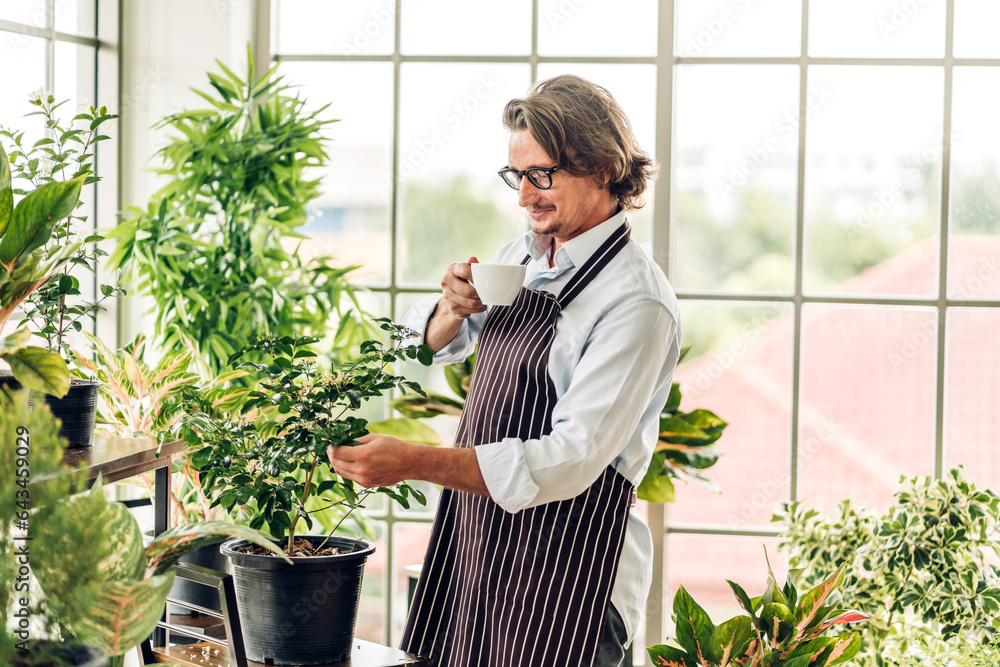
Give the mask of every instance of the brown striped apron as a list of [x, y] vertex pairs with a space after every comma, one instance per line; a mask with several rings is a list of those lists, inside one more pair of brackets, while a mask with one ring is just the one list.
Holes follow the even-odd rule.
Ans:
[[[402, 649], [434, 659], [438, 667], [484, 667], [571, 666], [590, 667], [596, 658], [622, 548], [633, 489], [632, 483], [609, 466], [588, 489], [575, 498], [536, 506], [516, 513], [506, 512], [488, 497], [444, 489], [402, 642]], [[627, 221], [595, 252], [557, 297], [545, 292], [522, 289], [512, 306], [491, 308], [481, 332], [472, 381], [456, 437], [457, 447], [471, 447], [508, 438], [536, 439], [551, 432], [551, 414], [558, 397], [546, 368], [559, 314], [628, 242], [630, 231]]]

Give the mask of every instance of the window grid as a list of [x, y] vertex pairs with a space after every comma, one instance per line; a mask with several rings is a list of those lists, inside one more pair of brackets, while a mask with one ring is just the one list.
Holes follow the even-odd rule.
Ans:
[[[528, 63], [531, 68], [531, 80], [536, 82], [538, 65], [548, 63], [656, 64], [657, 97], [655, 150], [660, 166], [660, 176], [654, 187], [653, 256], [672, 280], [671, 254], [675, 229], [674, 173], [677, 157], [672, 150], [675, 117], [674, 82], [676, 66], [688, 64], [719, 65], [742, 64], [799, 66], [799, 109], [806, 109], [810, 68], [823, 65], [923, 67], [942, 67], [944, 74], [942, 137], [951, 137], [952, 80], [954, 66], [1000, 67], [1000, 59], [953, 57], [953, 44], [955, 0], [947, 0], [945, 55], [939, 58], [816, 57], [808, 56], [809, 0], [802, 0], [800, 55], [796, 57], [688, 57], [675, 55], [675, 0], [658, 0], [658, 55], [654, 57], [551, 57], [538, 55], [539, 0], [532, 0], [531, 54], [518, 56], [410, 56], [400, 53], [402, 0], [396, 0], [394, 52], [387, 55], [273, 55], [275, 61], [348, 62], [392, 62], [394, 68], [392, 162], [393, 177], [390, 206], [391, 261], [388, 285], [370, 285], [372, 291], [389, 295], [391, 317], [396, 318], [396, 298], [403, 294], [431, 294], [437, 290], [398, 285], [399, 183], [400, 67], [403, 62], [449, 63]], [[792, 293], [728, 292], [676, 289], [680, 301], [709, 301], [732, 304], [792, 304], [793, 341], [789, 479], [791, 500], [798, 498], [799, 396], [800, 392], [802, 313], [804, 304], [879, 306], [922, 306], [935, 308], [940, 326], [937, 339], [936, 371], [934, 475], [940, 477], [944, 470], [945, 355], [948, 332], [945, 324], [948, 309], [960, 306], [1000, 309], [1000, 298], [971, 300], [947, 297], [951, 146], [946, 140], [942, 146], [938, 281], [936, 297], [811, 295], [802, 293], [805, 228], [805, 173], [807, 117], [803, 112], [798, 128], [794, 254], [794, 288]], [[654, 543], [654, 592], [663, 591], [659, 598], [666, 603], [666, 583], [669, 565], [664, 542], [668, 534], [683, 535], [744, 537], [772, 537], [779, 531], [752, 527], [732, 528], [716, 525], [674, 524], [668, 518], [669, 507], [649, 505], [649, 521]], [[390, 506], [372, 517], [386, 522], [388, 591], [385, 608], [387, 641], [391, 642], [395, 567], [393, 548], [394, 525], [408, 523], [431, 523], [431, 518], [399, 517]], [[666, 616], [663, 605], [647, 608], [646, 643], [663, 640]], [[635, 650], [637, 660], [644, 660], [644, 651]]]

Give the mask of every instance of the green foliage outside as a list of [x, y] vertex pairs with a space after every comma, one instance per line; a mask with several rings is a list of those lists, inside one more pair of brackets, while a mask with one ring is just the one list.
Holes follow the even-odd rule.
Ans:
[[130, 207], [123, 222], [108, 235], [120, 241], [109, 262], [114, 267], [130, 267], [138, 279], [139, 292], [154, 297], [155, 327], [159, 348], [167, 352], [184, 350], [186, 335], [197, 347], [197, 355], [207, 366], [206, 378], [220, 373], [234, 352], [263, 334], [326, 337], [330, 326], [339, 323], [334, 344], [351, 348], [368, 330], [352, 313], [360, 310], [347, 276], [354, 267], [334, 268], [329, 257], [301, 258], [296, 246], [306, 238], [295, 230], [306, 222], [308, 203], [320, 193], [319, 181], [308, 177], [310, 171], [327, 163], [323, 133], [332, 121], [319, 118], [326, 106], [308, 113], [305, 103], [276, 74], [277, 65], [256, 79], [251, 56], [244, 79], [218, 61], [222, 74], [207, 74], [214, 94], [195, 90], [211, 107], [168, 115], [154, 127], [173, 131], [166, 146], [157, 153], [164, 163], [156, 172], [171, 179], [143, 209]]
[[903, 658], [920, 644], [941, 645], [964, 637], [983, 642], [996, 637], [1000, 624], [1000, 569], [988, 562], [987, 552], [1000, 556], [1000, 498], [990, 490], [981, 490], [957, 467], [939, 481], [927, 477], [901, 478], [894, 505], [881, 515], [874, 515], [846, 500], [840, 504], [838, 517], [827, 518], [797, 502], [785, 504], [772, 520], [786, 524], [778, 545], [789, 553], [789, 567], [801, 569], [803, 582], [817, 582], [844, 565], [849, 569], [841, 593], [842, 604], [862, 611], [873, 619], [864, 628], [865, 648], [855, 662], [866, 667], [906, 664]]
[[475, 256], [482, 262], [488, 262], [499, 248], [519, 233], [510, 218], [503, 213], [491, 199], [476, 192], [465, 177], [460, 176], [437, 187], [407, 183], [403, 209], [403, 278], [409, 282], [438, 284], [449, 264]]
[[997, 667], [1000, 663], [1000, 642], [994, 642], [986, 644], [964, 637], [959, 637], [947, 643], [935, 642], [930, 642], [916, 650], [916, 655], [907, 658], [903, 664], [907, 667]]

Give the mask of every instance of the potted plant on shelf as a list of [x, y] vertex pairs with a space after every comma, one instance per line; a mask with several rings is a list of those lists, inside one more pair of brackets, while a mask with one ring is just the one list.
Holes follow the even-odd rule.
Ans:
[[[0, 135], [12, 144], [11, 152], [0, 148], [0, 266], [0, 332], [16, 310], [20, 310], [25, 326], [0, 343], [14, 376], [4, 379], [5, 384], [21, 385], [48, 393], [45, 400], [62, 423], [61, 433], [72, 447], [89, 446], [94, 424], [98, 383], [81, 377], [71, 380], [63, 358], [70, 353], [70, 333], [82, 330], [84, 317], [95, 318], [105, 299], [124, 293], [119, 287], [100, 285], [101, 297], [94, 302], [83, 297], [75, 271], [97, 272], [97, 259], [105, 254], [97, 245], [104, 237], [86, 232], [82, 227], [88, 219], [79, 213], [83, 188], [99, 180], [93, 168], [96, 145], [109, 137], [100, 134], [101, 125], [118, 116], [94, 107], [77, 114], [67, 125], [55, 114], [61, 105], [52, 95], [37, 94], [29, 101], [39, 109], [30, 115], [42, 115], [47, 135], [26, 148], [23, 133], [0, 128]], [[38, 364], [47, 364], [52, 372], [41, 374], [55, 379], [53, 386], [43, 386], [39, 381]], [[46, 352], [30, 347], [26, 330], [43, 339]], [[13, 207], [14, 196], [23, 198]]]
[[[303, 535], [313, 526], [313, 515], [337, 507], [346, 510], [340, 520], [361, 506], [371, 493], [386, 494], [407, 508], [411, 499], [423, 504], [423, 495], [405, 483], [393, 487], [361, 490], [333, 474], [319, 482], [321, 469], [329, 470], [327, 446], [349, 446], [367, 432], [367, 421], [355, 414], [365, 401], [391, 390], [421, 392], [416, 384], [389, 373], [388, 364], [408, 359], [430, 364], [432, 351], [405, 343], [412, 332], [385, 319], [378, 319], [381, 328], [389, 334], [389, 344], [372, 339], [362, 343], [358, 360], [329, 368], [319, 365], [309, 347], [317, 339], [265, 336], [237, 351], [231, 363], [252, 352], [267, 358], [267, 363], [243, 363], [260, 381], [248, 394], [240, 416], [223, 419], [209, 417], [209, 410], [198, 411], [205, 398], [189, 390], [193, 411], [182, 419], [180, 433], [206, 445], [190, 457], [207, 492], [227, 511], [251, 513], [250, 527], [267, 527], [296, 565], [292, 566], [248, 548], [244, 541], [228, 542], [221, 549], [231, 560], [248, 659], [275, 664], [324, 664], [349, 658], [364, 562], [375, 546], [364, 540], [338, 537], [330, 536]], [[260, 412], [270, 405], [278, 415]], [[294, 613], [307, 607], [311, 613]]]
[[844, 580], [844, 567], [840, 568], [827, 579], [800, 597], [791, 578], [780, 588], [768, 564], [768, 581], [764, 595], [751, 599], [739, 584], [728, 582], [745, 614], [734, 617], [716, 626], [705, 611], [681, 585], [674, 599], [673, 608], [678, 646], [659, 645], [646, 648], [653, 665], [665, 667], [824, 667], [845, 662], [855, 656], [863, 643], [860, 634], [854, 631], [834, 637], [823, 635], [835, 625], [865, 622], [868, 618], [859, 612], [835, 608], [835, 590]]
[[102, 653], [92, 654], [94, 662], [72, 664], [121, 666], [124, 654], [149, 635], [162, 614], [174, 576], [171, 566], [185, 553], [196, 547], [237, 536], [280, 554], [264, 533], [218, 520], [169, 529], [144, 548], [138, 524], [122, 504], [107, 501], [99, 480], [90, 491], [83, 491], [83, 479], [62, 467], [62, 445], [51, 413], [45, 404], [30, 405], [24, 392], [0, 392], [0, 463], [7, 473], [0, 481], [0, 603], [4, 618], [17, 620], [0, 628], [0, 665], [64, 665], [43, 660], [67, 644], [97, 647]]

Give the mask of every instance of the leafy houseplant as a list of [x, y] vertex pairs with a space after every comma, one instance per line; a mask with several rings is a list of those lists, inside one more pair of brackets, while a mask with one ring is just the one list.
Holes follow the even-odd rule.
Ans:
[[[101, 297], [94, 302], [82, 296], [78, 278], [71, 272], [76, 269], [96, 274], [99, 259], [107, 254], [97, 246], [105, 237], [86, 230], [87, 216], [75, 214], [82, 203], [78, 198], [69, 214], [55, 218], [51, 237], [46, 243], [53, 249], [57, 247], [74, 247], [74, 252], [58, 273], [30, 294], [22, 307], [26, 319], [34, 325], [34, 334], [44, 339], [46, 349], [60, 352], [67, 359], [70, 353], [69, 331], [82, 331], [82, 318], [95, 318], [107, 298], [125, 294], [119, 286], [100, 285]], [[15, 147], [10, 155], [13, 177], [36, 188], [46, 184], [65, 182], [82, 179], [82, 188], [101, 180], [95, 170], [94, 161], [96, 145], [110, 137], [101, 133], [101, 126], [119, 116], [109, 113], [106, 107], [92, 107], [79, 113], [67, 125], [56, 113], [65, 101], [56, 103], [54, 96], [40, 93], [29, 100], [38, 110], [29, 114], [42, 116], [48, 136], [38, 140], [30, 148], [23, 146], [23, 134], [0, 129], [0, 136], [6, 137]], [[28, 195], [27, 189], [14, 189], [14, 195]]]
[[123, 222], [108, 235], [121, 241], [109, 260], [112, 267], [130, 267], [139, 277], [138, 291], [154, 297], [155, 329], [162, 350], [184, 350], [183, 333], [197, 345], [197, 356], [208, 365], [207, 378], [223, 371], [231, 354], [263, 335], [326, 337], [331, 316], [341, 317], [340, 335], [348, 334], [347, 346], [358, 340], [359, 326], [341, 307], [344, 296], [360, 311], [346, 275], [354, 268], [334, 268], [327, 257], [301, 258], [293, 246], [305, 238], [294, 230], [307, 221], [307, 204], [320, 193], [319, 181], [307, 177], [310, 171], [324, 166], [328, 159], [321, 134], [332, 121], [319, 118], [326, 107], [308, 112], [305, 100], [291, 94], [274, 67], [256, 79], [251, 55], [245, 80], [220, 62], [221, 74], [208, 73], [214, 94], [194, 90], [211, 105], [208, 109], [185, 111], [165, 117], [155, 128], [174, 131], [158, 154], [164, 165], [155, 171], [170, 180], [142, 209], [130, 207]]
[[[376, 320], [389, 335], [388, 345], [374, 339], [362, 343], [360, 359], [327, 369], [319, 365], [308, 346], [317, 339], [266, 336], [238, 350], [230, 362], [236, 362], [249, 351], [267, 355], [268, 363], [243, 362], [239, 367], [252, 369], [259, 381], [247, 394], [240, 417], [212, 418], [210, 401], [189, 387], [189, 414], [182, 419], [179, 431], [185, 439], [206, 445], [190, 456], [207, 494], [229, 512], [245, 511], [251, 515], [250, 527], [267, 527], [297, 564], [288, 570], [232, 542], [221, 549], [231, 560], [248, 657], [253, 661], [277, 664], [323, 664], [348, 658], [350, 652], [364, 560], [375, 547], [361, 540], [303, 535], [300, 522], [312, 528], [314, 514], [337, 506], [353, 512], [372, 493], [383, 493], [408, 508], [411, 497], [423, 505], [424, 496], [407, 484], [361, 491], [334, 474], [320, 481], [323, 469], [330, 471], [326, 453], [328, 446], [349, 446], [366, 433], [367, 421], [355, 415], [362, 403], [389, 390], [421, 391], [416, 384], [388, 372], [388, 364], [411, 358], [429, 365], [432, 354], [429, 348], [406, 345], [410, 331], [387, 320]], [[314, 602], [317, 589], [325, 591], [319, 608], [301, 618], [290, 618], [288, 611], [302, 605], [302, 596]], [[306, 643], [301, 637], [317, 639]]]
[[[75, 269], [96, 272], [97, 259], [105, 253], [96, 246], [103, 237], [83, 231], [87, 218], [78, 214], [82, 189], [99, 180], [93, 168], [95, 145], [108, 138], [99, 132], [102, 125], [117, 116], [93, 107], [76, 115], [67, 126], [55, 113], [63, 103], [56, 103], [53, 96], [40, 94], [30, 100], [39, 109], [31, 114], [43, 116], [47, 135], [29, 147], [24, 146], [24, 133], [1, 129], [0, 135], [13, 144], [12, 152], [0, 149], [0, 265], [0, 336], [8, 319], [18, 308], [34, 334], [44, 339], [46, 351], [28, 347], [27, 326], [0, 342], [0, 354], [12, 367], [13, 379], [3, 378], [3, 384], [22, 384], [50, 395], [44, 399], [62, 421], [61, 435], [69, 440], [71, 446], [89, 446], [93, 429], [97, 384], [87, 379], [70, 379], [64, 359], [70, 351], [69, 332], [82, 330], [84, 317], [95, 318], [105, 299], [124, 292], [115, 286], [100, 285], [102, 297], [94, 302], [82, 297]], [[16, 207], [12, 206], [14, 195], [23, 197]], [[48, 386], [40, 379], [49, 377], [55, 382]]]
[[843, 581], [845, 572], [843, 567], [800, 598], [790, 578], [781, 589], [769, 567], [767, 587], [762, 596], [750, 599], [742, 587], [732, 581], [728, 582], [746, 615], [736, 616], [715, 627], [706, 612], [681, 585], [674, 599], [673, 607], [678, 646], [658, 645], [646, 649], [654, 665], [661, 667], [779, 667], [823, 667], [844, 662], [852, 658], [861, 647], [862, 639], [856, 631], [834, 637], [822, 636], [835, 625], [867, 621], [866, 617], [858, 612], [838, 609], [833, 606], [833, 594]]
[[851, 569], [842, 591], [844, 601], [873, 618], [864, 630], [868, 638], [867, 648], [857, 661], [864, 665], [898, 665], [921, 642], [939, 645], [965, 637], [989, 642], [1000, 628], [1000, 569], [988, 562], [986, 551], [999, 555], [1000, 497], [969, 482], [962, 468], [955, 468], [941, 481], [925, 477], [901, 478], [893, 506], [881, 515], [874, 515], [846, 500], [839, 504], [839, 516], [829, 519], [797, 502], [785, 504], [772, 520], [786, 524], [780, 538], [780, 547], [788, 551], [790, 566], [801, 568], [807, 581], [817, 581], [846, 563]]
[[[181, 556], [199, 546], [238, 536], [280, 554], [263, 533], [224, 522], [207, 522], [170, 529], [144, 548], [138, 524], [123, 505], [106, 501], [99, 481], [91, 490], [80, 494], [82, 480], [71, 474], [60, 474], [62, 451], [54, 423], [46, 405], [28, 406], [24, 391], [10, 395], [0, 390], [0, 453], [5, 471], [25, 470], [25, 475], [6, 474], [0, 482], [0, 544], [0, 600], [5, 618], [29, 618], [24, 625], [0, 628], [0, 663], [20, 665], [29, 651], [32, 666], [39, 664], [33, 633], [40, 628], [44, 637], [53, 640], [73, 638], [97, 647], [111, 657], [111, 665], [122, 665], [124, 654], [149, 635], [164, 610], [167, 594], [175, 577], [170, 567]], [[19, 559], [17, 545], [29, 544], [27, 563]], [[27, 523], [30, 542], [20, 539]]]
[[[707, 409], [702, 409], [686, 412], [680, 411], [681, 395], [679, 384], [674, 382], [660, 417], [658, 442], [646, 473], [637, 490], [639, 498], [656, 503], [672, 502], [675, 498], [673, 480], [690, 478], [715, 491], [719, 489], [701, 472], [712, 466], [723, 453], [715, 444], [729, 424]], [[431, 392], [418, 396], [406, 396], [395, 400], [391, 405], [407, 418], [422, 419], [443, 415], [461, 416], [475, 363], [475, 354], [464, 361], [444, 367], [446, 380], [458, 399]], [[684, 348], [679, 358], [684, 357], [689, 348]]]

